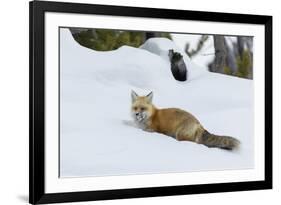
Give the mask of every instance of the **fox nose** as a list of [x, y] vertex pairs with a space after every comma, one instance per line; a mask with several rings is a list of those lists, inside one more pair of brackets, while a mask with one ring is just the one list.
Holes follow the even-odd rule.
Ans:
[[134, 114], [137, 116], [140, 114], [137, 112]]

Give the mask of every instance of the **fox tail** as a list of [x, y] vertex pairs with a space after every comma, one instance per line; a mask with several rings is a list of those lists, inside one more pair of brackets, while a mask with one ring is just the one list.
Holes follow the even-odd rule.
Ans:
[[211, 147], [215, 147], [228, 150], [233, 150], [239, 148], [240, 142], [240, 141], [232, 137], [228, 136], [221, 136], [212, 134], [205, 130], [202, 135], [199, 143], [211, 148]]

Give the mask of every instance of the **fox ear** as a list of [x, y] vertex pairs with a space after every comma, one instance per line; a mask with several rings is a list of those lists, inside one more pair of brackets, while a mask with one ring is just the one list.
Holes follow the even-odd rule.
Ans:
[[150, 103], [152, 103], [153, 93], [154, 92], [151, 92], [147, 95], [146, 96], [147, 98]]
[[134, 102], [137, 98], [138, 96], [136, 92], [132, 90], [131, 93], [132, 102]]

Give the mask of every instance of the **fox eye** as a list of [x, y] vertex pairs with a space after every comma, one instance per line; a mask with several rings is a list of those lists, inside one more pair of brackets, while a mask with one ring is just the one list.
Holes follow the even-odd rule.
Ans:
[[144, 107], [139, 108], [142, 110], [140, 111], [145, 111], [147, 109]]
[[133, 107], [133, 110], [137, 110], [137, 107]]

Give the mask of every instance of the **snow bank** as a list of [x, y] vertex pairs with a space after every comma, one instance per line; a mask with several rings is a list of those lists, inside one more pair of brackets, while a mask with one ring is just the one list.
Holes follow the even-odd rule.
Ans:
[[[75, 41], [67, 29], [60, 29], [60, 94], [61, 130], [60, 137], [60, 173], [62, 177], [93, 176], [137, 174], [180, 172], [210, 170], [247, 169], [254, 166], [253, 137], [253, 81], [207, 72], [191, 63], [188, 57], [184, 55], [184, 59], [187, 64], [191, 77], [188, 82], [181, 82], [174, 80], [170, 70], [170, 65], [166, 55], [167, 49], [172, 48], [178, 51], [173, 42], [162, 39], [151, 39], [144, 44], [141, 49], [124, 46], [114, 51], [102, 52], [94, 51], [81, 46]], [[130, 93], [132, 89], [141, 94], [147, 94], [150, 90], [154, 91], [154, 103], [159, 107], [178, 107], [193, 113], [210, 132], [234, 136], [242, 141], [241, 149], [237, 152], [230, 152], [218, 149], [210, 149], [204, 146], [189, 142], [179, 142], [167, 136], [156, 133], [149, 133], [128, 125], [123, 122], [131, 120], [130, 113]]]
[[202, 68], [193, 64], [190, 60], [190, 59], [183, 50], [176, 46], [174, 42], [166, 38], [151, 38], [146, 41], [140, 48], [144, 49], [161, 57], [167, 62], [169, 62], [166, 64], [170, 64], [168, 53], [169, 50], [172, 49], [176, 52], [178, 52], [182, 55], [188, 71], [188, 81], [192, 80], [200, 76], [205, 73], [206, 69], [202, 69]]

